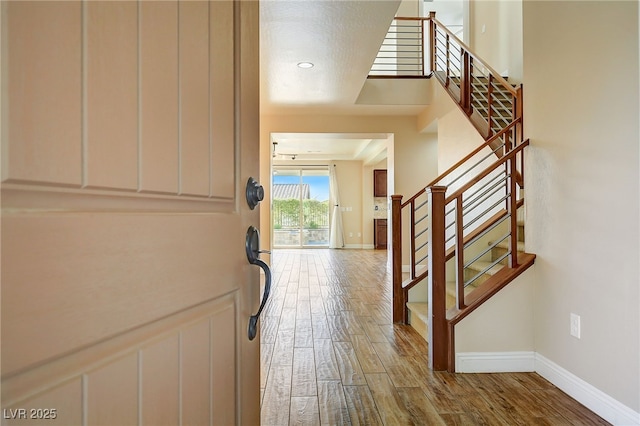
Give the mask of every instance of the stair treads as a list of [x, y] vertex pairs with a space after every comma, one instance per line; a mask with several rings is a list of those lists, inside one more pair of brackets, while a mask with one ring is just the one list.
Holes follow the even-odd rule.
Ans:
[[494, 262], [482, 261], [477, 261], [472, 264], [466, 268], [477, 272], [481, 272], [488, 268], [490, 268], [483, 273], [490, 275], [493, 275], [502, 269], [505, 265], [497, 264], [491, 267], [490, 266]]
[[[500, 248], [507, 250], [508, 250], [509, 246], [508, 242], [506, 241], [501, 241], [503, 242], [497, 244], [495, 247]], [[523, 241], [518, 241], [517, 244], [517, 251], [520, 252], [524, 252], [525, 250], [525, 245]], [[494, 242], [491, 241], [487, 244], [492, 245]]]

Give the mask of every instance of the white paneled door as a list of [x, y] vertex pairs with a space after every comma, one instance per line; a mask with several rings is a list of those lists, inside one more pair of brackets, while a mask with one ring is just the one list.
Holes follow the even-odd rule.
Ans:
[[10, 1], [1, 3], [1, 114], [2, 118], [1, 321], [2, 425], [204, 425], [259, 424], [259, 337], [251, 341], [247, 336], [248, 319], [259, 305], [259, 268], [248, 263], [244, 240], [249, 226], [259, 224], [258, 209], [250, 210], [245, 199], [245, 182], [258, 171], [258, 4], [252, 1]]

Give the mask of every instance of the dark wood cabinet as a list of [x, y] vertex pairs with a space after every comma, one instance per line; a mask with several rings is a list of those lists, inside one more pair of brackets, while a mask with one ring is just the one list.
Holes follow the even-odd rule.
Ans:
[[387, 169], [374, 169], [373, 172], [373, 179], [374, 197], [387, 197]]
[[374, 249], [387, 249], [387, 219], [374, 219]]

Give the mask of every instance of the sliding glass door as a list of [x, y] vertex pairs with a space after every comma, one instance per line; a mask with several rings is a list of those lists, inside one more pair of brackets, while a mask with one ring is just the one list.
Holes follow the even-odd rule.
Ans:
[[290, 247], [327, 247], [329, 243], [329, 176], [327, 167], [314, 168], [274, 166], [272, 181], [272, 216], [273, 246], [281, 248]]

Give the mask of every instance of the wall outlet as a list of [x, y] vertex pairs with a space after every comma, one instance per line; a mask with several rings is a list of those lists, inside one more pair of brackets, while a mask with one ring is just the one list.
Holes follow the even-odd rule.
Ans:
[[361, 233], [359, 231], [357, 234], [358, 237], [361, 237]]
[[581, 331], [581, 325], [580, 316], [576, 314], [572, 313], [570, 315], [570, 334], [575, 337], [579, 339], [580, 339]]
[[349, 237], [353, 237], [353, 233], [351, 231], [349, 234]]

